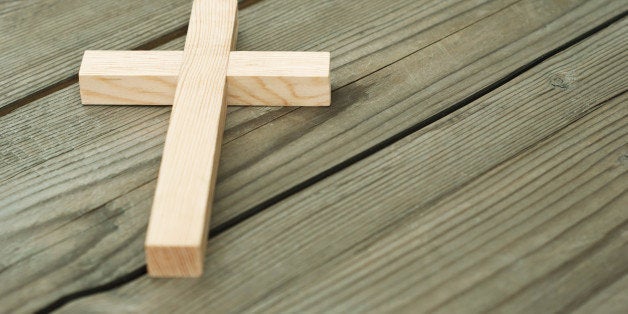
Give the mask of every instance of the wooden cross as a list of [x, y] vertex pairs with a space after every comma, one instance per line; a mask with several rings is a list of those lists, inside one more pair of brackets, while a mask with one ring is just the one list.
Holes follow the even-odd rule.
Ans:
[[82, 103], [87, 104], [129, 104], [160, 105], [173, 104], [145, 245], [146, 258], [149, 275], [159, 277], [196, 277], [202, 274], [208, 230], [227, 105], [269, 105], [330, 106], [330, 54], [326, 52], [233, 52], [237, 36], [237, 0], [194, 0], [184, 51], [85, 51], [79, 75]]

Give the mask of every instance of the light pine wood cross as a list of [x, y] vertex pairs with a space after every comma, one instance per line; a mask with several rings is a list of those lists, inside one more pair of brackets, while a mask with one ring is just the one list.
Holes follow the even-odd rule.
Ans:
[[196, 277], [202, 275], [208, 230], [227, 105], [330, 106], [330, 54], [326, 52], [234, 52], [237, 35], [237, 0], [194, 0], [184, 51], [85, 51], [79, 75], [81, 96], [83, 104], [104, 104], [173, 105], [145, 245], [146, 258], [149, 275], [157, 277]]

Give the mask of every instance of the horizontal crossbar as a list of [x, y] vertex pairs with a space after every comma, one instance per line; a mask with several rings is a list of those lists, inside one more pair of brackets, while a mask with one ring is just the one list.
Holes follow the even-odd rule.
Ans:
[[[329, 106], [331, 101], [330, 78], [330, 54], [326, 52], [257, 52], [239, 51], [230, 53], [227, 77], [227, 104], [233, 105], [294, 106]], [[173, 103], [183, 56], [183, 51], [85, 51], [79, 74], [81, 99], [84, 104], [121, 105], [169, 105]]]

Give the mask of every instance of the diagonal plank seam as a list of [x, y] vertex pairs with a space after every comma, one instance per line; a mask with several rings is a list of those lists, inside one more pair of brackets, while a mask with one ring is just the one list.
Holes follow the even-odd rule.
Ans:
[[[478, 23], [483, 20], [495, 15], [511, 7], [521, 1], [517, 1], [478, 20], [452, 33], [417, 50], [412, 50], [411, 52], [399, 57], [393, 61], [367, 72], [360, 76], [332, 89], [332, 93], [340, 90], [348, 86], [369, 76], [379, 72], [396, 63], [404, 60], [416, 53], [422, 50], [432, 46]], [[179, 33], [166, 40], [153, 41], [131, 50], [152, 50], [170, 41], [183, 36], [187, 34], [187, 25], [161, 37], [169, 37], [172, 33]], [[244, 136], [291, 113], [300, 109], [299, 107], [294, 107], [258, 126], [229, 140], [223, 142], [223, 146], [234, 141], [240, 137]], [[72, 81], [72, 76], [66, 85], [60, 86], [51, 91], [36, 97], [25, 102], [24, 105], [30, 102], [44, 97], [78, 82]], [[241, 0], [239, 9], [245, 8], [262, 0]], [[3, 111], [11, 106], [6, 106], [0, 109], [0, 117], [20, 107], [22, 105], [8, 110], [5, 114]], [[445, 22], [440, 22], [420, 32], [421, 33], [428, 31]], [[457, 17], [473, 9], [473, 7], [454, 16]], [[31, 166], [34, 167], [46, 162], [45, 160], [40, 163], [36, 163]], [[352, 61], [341, 66], [345, 66], [356, 62]], [[384, 47], [374, 52], [378, 52], [387, 48]], [[16, 173], [13, 177], [17, 176], [21, 173]], [[402, 41], [409, 39], [406, 36]], [[317, 126], [317, 123], [311, 127]], [[62, 152], [59, 155], [66, 153]]]
[[[390, 62], [380, 66], [379, 67], [353, 79], [339, 86], [332, 88], [332, 94], [365, 78], [380, 72], [393, 65], [404, 60], [421, 51], [437, 44], [452, 36], [477, 24], [481, 21], [502, 12], [521, 1], [517, 1], [503, 8], [483, 17], [483, 18], [465, 26], [452, 33], [445, 36], [440, 39], [429, 44], [417, 50], [413, 50], [406, 54]], [[282, 114], [277, 116], [265, 123], [260, 125], [255, 128], [243, 133], [239, 136], [223, 143], [224, 145], [234, 141], [240, 137], [250, 133], [286, 115], [301, 109], [301, 107], [295, 107]], [[444, 23], [445, 22], [440, 22], [418, 33], [419, 34], [430, 30]], [[472, 10], [473, 8], [453, 16], [453, 18], [458, 17]], [[341, 66], [351, 65], [358, 60], [354, 60]], [[387, 46], [375, 51], [374, 53], [383, 51], [389, 46]], [[322, 121], [312, 125], [311, 128], [319, 126]], [[399, 41], [405, 41], [411, 37], [404, 37]], [[333, 71], [336, 68], [332, 68]]]
[[[13, 103], [0, 108], [0, 118], [29, 103], [45, 97], [78, 83], [78, 75], [74, 75], [64, 80], [56, 83], [44, 89], [40, 90]], [[332, 93], [342, 89], [373, 74], [377, 73], [396, 63], [401, 61], [424, 49], [432, 46], [455, 34], [472, 26], [511, 7], [521, 1], [517, 1], [484, 17], [452, 33], [417, 50], [414, 50], [392, 61], [353, 79], [348, 82], [334, 88], [332, 88]], [[130, 50], [152, 50], [178, 38], [186, 36], [188, 24], [186, 24], [180, 28], [149, 42], [136, 47]], [[225, 145], [262, 127], [291, 113], [300, 109], [299, 107], [294, 107], [262, 124], [232, 139], [222, 142]], [[246, 8], [261, 1], [262, 0], [239, 0], [239, 10]], [[419, 34], [430, 30], [444, 23], [444, 20], [420, 32]], [[478, 7], [474, 7], [453, 16], [458, 17]], [[32, 167], [37, 166], [47, 161], [33, 164]], [[341, 66], [350, 65], [356, 61], [352, 61]], [[375, 51], [375, 52], [383, 51], [387, 46]], [[407, 40], [410, 37], [404, 37], [401, 41]], [[16, 173], [13, 177], [17, 176], [21, 173]], [[66, 153], [62, 152], [59, 155]]]
[[[327, 169], [314, 176], [307, 179], [240, 214], [213, 229], [208, 237], [212, 238], [219, 235], [240, 223], [258, 214], [266, 208], [278, 203], [336, 173], [374, 154], [408, 136], [430, 125], [459, 110], [485, 95], [504, 85], [555, 55], [575, 45], [621, 20], [628, 15], [628, 10], [617, 15], [569, 41], [545, 53], [494, 82], [451, 106], [406, 129]], [[84, 297], [116, 289], [125, 285], [141, 277], [146, 274], [146, 265], [142, 265], [130, 272], [104, 284], [65, 295], [37, 311], [37, 313], [48, 313], [56, 310], [69, 303]]]
[[[408, 58], [414, 54], [420, 51], [444, 41], [444, 40], [477, 24], [484, 20], [496, 15], [516, 5], [522, 1], [516, 1], [492, 13], [487, 15], [482, 18], [459, 29], [417, 50], [413, 50], [408, 53], [389, 63], [383, 65], [372, 72], [362, 77], [357, 78], [332, 90], [335, 91], [341, 89], [354, 83], [372, 74], [380, 71], [396, 63]], [[400, 38], [399, 42], [405, 41], [418, 34], [425, 33], [447, 22], [445, 21], [441, 21], [419, 32], [419, 33]], [[452, 16], [451, 19], [458, 18], [480, 6], [479, 4], [478, 6], [470, 8], [457, 14]], [[389, 48], [389, 46], [384, 46], [372, 52], [373, 54], [382, 52]], [[343, 66], [351, 65], [359, 60], [354, 60], [342, 65]], [[446, 8], [442, 10], [448, 9]]]
[[[459, 30], [429, 44], [424, 47], [399, 57], [399, 58], [376, 69], [347, 83], [332, 89], [332, 92], [336, 92], [369, 76], [384, 70], [389, 67], [408, 58], [422, 50], [437, 44], [459, 32], [468, 28], [480, 22], [481, 20], [477, 21], [459, 29]], [[484, 17], [483, 19], [488, 18], [511, 7], [520, 2], [518, 1], [512, 4], [507, 6]], [[289, 113], [300, 110], [302, 108], [296, 107], [286, 113], [274, 118], [267, 123], [269, 123]], [[447, 115], [454, 111], [450, 111], [444, 110], [443, 111], [435, 114], [435, 116], [442, 114]], [[489, 85], [481, 90], [477, 93], [481, 93], [486, 89], [490, 89], [492, 85]], [[323, 121], [312, 125], [312, 128], [319, 126]], [[404, 137], [410, 133], [405, 133], [401, 131], [397, 134], [390, 137], [394, 137], [402, 133], [406, 134]], [[511, 73], [513, 73], [525, 67], [525, 66], [520, 67]], [[385, 47], [374, 52], [379, 52], [387, 48]], [[238, 138], [235, 138], [223, 144], [225, 144], [233, 141]], [[351, 64], [357, 61], [357, 59], [346, 64]], [[410, 127], [404, 131], [412, 130], [412, 127]], [[502, 46], [496, 49], [498, 50], [504, 48]], [[256, 128], [256, 129], [264, 126], [263, 124]], [[458, 103], [462, 103], [466, 100], [462, 100]], [[404, 37], [401, 41], [408, 39]], [[465, 13], [462, 13], [455, 16], [458, 16]], [[242, 135], [250, 133], [251, 132], [247, 132]], [[543, 59], [543, 55], [539, 58]], [[478, 98], [482, 96], [484, 94], [481, 94]], [[564, 44], [569, 45], [569, 42]], [[510, 77], [507, 75], [503, 77]], [[456, 106], [455, 103], [452, 108]], [[385, 139], [382, 143], [387, 141]], [[437, 25], [442, 23], [438, 23]], [[433, 28], [431, 27], [427, 29]]]
[[[436, 41], [424, 47], [414, 51], [398, 59], [379, 68], [378, 71], [406, 58], [407, 57], [440, 41], [477, 23], [507, 9], [520, 2], [521, 1], [516, 1], [486, 16], [481, 19], [461, 28], [455, 32]], [[412, 37], [422, 33], [428, 32], [442, 25], [447, 22], [447, 19], [431, 25], [418, 33], [403, 37], [402, 37], [397, 41], [402, 42]], [[475, 6], [451, 16], [451, 19], [459, 18], [463, 15], [476, 9], [482, 4]], [[382, 27], [386, 28], [395, 23], [400, 23], [411, 18], [406, 16], [406, 18], [394, 21], [387, 24], [383, 24]], [[384, 51], [391, 46], [384, 46], [372, 52], [374, 54]], [[439, 10], [434, 13], [435, 14], [445, 11], [450, 10], [452, 5]], [[346, 84], [339, 86], [338, 89], [346, 86], [361, 79], [361, 77]], [[336, 58], [342, 57], [348, 53], [344, 52], [339, 54], [335, 54]], [[353, 60], [340, 66], [346, 66], [354, 63], [358, 60]], [[353, 49], [358, 49], [368, 44], [361, 44]], [[369, 36], [371, 33], [365, 33], [364, 36]], [[326, 45], [323, 49], [329, 49]]]
[[[536, 149], [538, 144], [548, 140], [572, 126], [578, 123], [585, 118], [592, 115], [605, 105], [619, 98], [625, 94], [627, 89], [609, 98], [601, 101], [595, 106], [584, 112], [575, 119], [561, 128], [557, 129], [538, 141], [523, 148], [515, 154], [501, 162], [496, 164], [490, 168], [471, 177], [463, 183], [444, 191], [437, 197], [422, 205], [421, 208], [428, 208], [432, 207], [446, 199], [449, 195], [457, 193], [467, 187], [469, 182], [472, 182], [486, 175], [508, 163]], [[408, 213], [400, 216], [396, 219], [376, 230], [372, 234], [349, 247], [347, 249], [323, 262], [311, 270], [313, 274], [319, 269], [350, 251], [354, 251], [365, 243], [371, 242], [372, 239], [378, 237], [391, 230], [392, 226], [397, 226], [402, 222], [412, 216], [413, 212]], [[243, 309], [242, 312], [247, 312], [257, 303], [253, 303], [248, 307]], [[294, 277], [272, 289], [277, 289], [288, 282], [293, 281]], [[448, 231], [462, 224], [459, 223], [445, 231]], [[366, 248], [360, 248], [358, 251], [366, 250]]]
[[[78, 73], [35, 91], [30, 94], [12, 102], [0, 108], [0, 117], [4, 116], [28, 104], [64, 89], [74, 84], [78, 83]], [[187, 34], [188, 23], [185, 24], [174, 30], [159, 36], [129, 50], [152, 50], [160, 46]], [[241, 10], [251, 6], [262, 1], [263, 0], [240, 0], [238, 4], [238, 9]]]

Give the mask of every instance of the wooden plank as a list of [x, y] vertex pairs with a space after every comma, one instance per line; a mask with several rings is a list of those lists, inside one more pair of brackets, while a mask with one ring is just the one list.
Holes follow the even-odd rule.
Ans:
[[83, 51], [87, 49], [131, 49], [142, 45], [185, 26], [189, 18], [190, 0], [163, 0], [151, 1], [149, 6], [143, 1], [55, 0], [38, 0], [36, 1], [3, 1], [0, 5], [0, 39], [3, 51], [0, 55], [0, 66], [3, 70], [0, 76], [0, 108], [53, 84], [77, 74]]
[[192, 2], [188, 0], [125, 1], [121, 0], [104, 1], [96, 0], [31, 0], [29, 1], [0, 1], [0, 41], [2, 45], [2, 52], [0, 56], [0, 68], [4, 70], [0, 75], [0, 108], [77, 74], [83, 52], [89, 49], [133, 49], [144, 46], [154, 48], [156, 42], [165, 41], [184, 34]]
[[[219, 175], [212, 224], [214, 228], [251, 209], [295, 183], [315, 175], [355, 153], [437, 113], [543, 54], [582, 33], [621, 10], [625, 6], [615, 1], [600, 2], [578, 1], [553, 2], [453, 1], [372, 1], [331, 3], [265, 0], [250, 10], [242, 11], [240, 48], [250, 50], [332, 50], [332, 83], [336, 88], [333, 108], [297, 110], [250, 108], [232, 109], [228, 117], [221, 163], [223, 173]], [[6, 133], [1, 133], [3, 152], [0, 170], [2, 252], [0, 280], [7, 283], [0, 292], [0, 304], [9, 309], [33, 310], [65, 294], [100, 284], [142, 265], [143, 232], [154, 191], [156, 176], [169, 114], [167, 108], [81, 107], [77, 86], [72, 86], [1, 118]], [[175, 41], [163, 49], [181, 49], [181, 41]], [[301, 29], [308, 32], [307, 40], [302, 39]], [[401, 64], [385, 66], [403, 57]], [[346, 31], [337, 33], [340, 21]], [[283, 23], [268, 23], [278, 17]], [[359, 81], [353, 79], [377, 72]], [[290, 172], [284, 172], [284, 165], [290, 165]], [[220, 199], [230, 198], [229, 206]], [[27, 240], [30, 246], [17, 245]]]
[[[216, 218], [223, 216], [228, 220], [274, 196], [285, 191], [287, 187], [304, 181], [341, 162], [356, 155], [358, 151], [371, 147], [453, 105], [525, 63], [531, 61], [560, 43], [577, 36], [577, 28], [590, 29], [595, 17], [596, 21], [604, 20], [595, 13], [607, 12], [614, 15], [619, 8], [628, 6], [614, 1], [604, 4], [599, 3], [565, 2], [530, 3], [523, 1], [511, 5], [468, 27], [403, 58], [404, 62], [377, 69], [377, 74], [335, 91], [330, 108], [310, 108], [298, 109], [227, 143], [221, 164], [215, 207], [226, 209], [215, 213]], [[332, 80], [343, 71], [333, 69]], [[411, 52], [417, 48], [415, 43], [407, 45]], [[515, 28], [512, 20], [519, 24]], [[538, 30], [547, 26], [545, 31]]]
[[628, 45], [625, 20], [546, 61], [511, 82], [419, 132], [407, 136], [396, 143], [272, 207], [210, 241], [206, 276], [196, 281], [157, 282], [145, 277], [117, 289], [73, 302], [60, 312], [91, 311], [100, 308], [150, 310], [175, 308], [181, 312], [209, 308], [215, 311], [256, 312], [443, 312], [558, 312], [628, 271], [625, 234], [628, 230], [626, 144], [628, 137], [627, 79], [622, 68]]
[[599, 291], [594, 291], [590, 294], [589, 299], [584, 299], [574, 304], [574, 313], [581, 314], [597, 312], [602, 313], [625, 313], [628, 309], [628, 297], [625, 292], [628, 291], [628, 276], [624, 275], [613, 279], [614, 280], [608, 287], [600, 287]]
[[[227, 105], [299, 106], [329, 106], [331, 100], [330, 79], [330, 54], [326, 52], [256, 52], [234, 51], [230, 54], [227, 75]], [[183, 57], [183, 51], [85, 51], [79, 74], [82, 104], [98, 104], [169, 105], [173, 103], [175, 91]]]
[[236, 34], [237, 0], [194, 0], [183, 58], [161, 164], [145, 242], [145, 252], [149, 275], [155, 277], [199, 277], [202, 272], [210, 218], [226, 113], [227, 72], [229, 56]]

